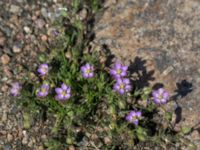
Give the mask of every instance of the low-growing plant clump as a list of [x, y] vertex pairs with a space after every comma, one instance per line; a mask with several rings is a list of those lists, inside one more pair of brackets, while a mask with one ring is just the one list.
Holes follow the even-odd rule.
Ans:
[[[70, 8], [72, 13], [62, 11], [56, 25], [60, 25], [54, 33], [58, 46], [52, 49], [48, 56], [42, 55], [41, 63], [36, 70], [37, 76], [24, 81], [20, 83], [14, 83], [11, 90], [11, 94], [16, 97], [25, 112], [29, 112], [33, 116], [36, 114], [47, 114], [55, 119], [55, 123], [52, 129], [53, 138], [46, 142], [45, 145], [48, 149], [57, 150], [61, 150], [73, 145], [78, 149], [85, 146], [83, 141], [87, 138], [89, 142], [88, 149], [133, 149], [139, 144], [144, 144], [149, 142], [155, 146], [165, 145], [171, 147], [175, 146], [176, 142], [180, 142], [182, 135], [189, 132], [185, 128], [184, 132], [178, 133], [174, 130], [174, 126], [172, 123], [172, 112], [167, 111], [164, 106], [170, 99], [170, 94], [162, 87], [152, 90], [149, 86], [139, 90], [134, 83], [134, 79], [130, 78], [129, 66], [122, 63], [121, 60], [117, 60], [111, 64], [106, 63], [106, 58], [109, 58], [109, 53], [105, 51], [101, 51], [90, 48], [91, 37], [87, 35], [93, 30], [90, 22], [96, 11], [100, 5], [100, 1], [96, 0], [90, 0], [91, 3], [75, 0]], [[75, 14], [85, 7], [88, 12], [88, 18], [84, 21], [80, 20]]]

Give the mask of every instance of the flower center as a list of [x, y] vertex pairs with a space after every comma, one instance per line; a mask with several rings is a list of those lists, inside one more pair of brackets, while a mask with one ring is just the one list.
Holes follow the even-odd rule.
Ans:
[[91, 71], [92, 70], [88, 69], [86, 71], [87, 74], [91, 73]]
[[42, 67], [42, 71], [45, 72], [47, 72], [47, 68], [46, 67]]
[[158, 97], [159, 100], [162, 100], [163, 98], [162, 94], [161, 96], [160, 94]]
[[123, 84], [121, 84], [120, 87], [120, 89], [124, 89], [125, 85]]
[[132, 116], [132, 120], [131, 118], [132, 121], [138, 120], [138, 117], [136, 116]]
[[41, 91], [43, 93], [45, 93], [47, 91], [46, 88], [42, 88]]
[[66, 92], [64, 91], [62, 91], [62, 95], [65, 96], [66, 94]]
[[117, 74], [121, 74], [122, 70], [121, 72], [121, 69], [118, 69], [117, 72]]

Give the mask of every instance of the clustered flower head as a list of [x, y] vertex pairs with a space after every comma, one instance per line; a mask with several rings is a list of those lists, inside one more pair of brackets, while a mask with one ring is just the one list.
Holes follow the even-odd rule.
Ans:
[[43, 84], [40, 88], [38, 92], [37, 90], [37, 96], [40, 97], [46, 97], [48, 95], [49, 89], [49, 85], [45, 83], [46, 84]]
[[141, 111], [136, 111], [132, 110], [132, 112], [131, 110], [127, 116], [126, 115], [126, 120], [131, 123], [135, 124], [137, 126], [139, 122], [139, 121], [141, 118]]
[[130, 84], [130, 80], [127, 78], [122, 78], [124, 79], [119, 78], [116, 80], [116, 84], [115, 82], [113, 89], [114, 87], [114, 90], [118, 92], [118, 93], [122, 95], [126, 92], [129, 92], [131, 89], [132, 88]]
[[94, 67], [88, 63], [86, 64], [85, 65], [81, 67], [82, 76], [85, 78], [90, 78], [94, 77], [94, 73], [93, 70], [94, 72]]
[[160, 89], [153, 91], [153, 94], [152, 92], [154, 102], [159, 105], [164, 104], [166, 104], [169, 96], [169, 93], [162, 88], [158, 88]]
[[45, 64], [41, 64], [37, 70], [37, 71], [39, 74], [39, 75], [43, 76], [47, 74], [49, 70], [48, 64], [44, 63]]
[[63, 82], [61, 86], [62, 87], [55, 88], [55, 90], [56, 94], [57, 94], [55, 98], [57, 99], [55, 100], [59, 100], [64, 101], [69, 99], [71, 95], [71, 88], [65, 84]]
[[115, 63], [112, 69], [110, 69], [110, 73], [115, 79], [125, 77], [127, 74], [128, 66], [123, 66], [119, 61]]
[[19, 96], [20, 92], [20, 91], [22, 88], [22, 86], [17, 82], [15, 83], [13, 83], [11, 89], [11, 94], [16, 97], [17, 96]]
[[114, 91], [118, 92], [121, 95], [125, 94], [127, 92], [131, 91], [132, 87], [129, 79], [128, 78], [124, 78], [126, 77], [128, 73], [127, 72], [128, 66], [123, 66], [118, 60], [114, 65], [112, 69], [110, 69], [110, 73], [112, 77], [113, 76], [116, 82], [113, 87]]

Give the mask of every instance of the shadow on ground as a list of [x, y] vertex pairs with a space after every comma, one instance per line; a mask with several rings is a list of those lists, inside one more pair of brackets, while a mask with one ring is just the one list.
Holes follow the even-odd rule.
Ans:
[[129, 69], [130, 73], [133, 77], [133, 82], [135, 86], [137, 89], [141, 89], [145, 87], [150, 85], [150, 81], [152, 81], [156, 79], [153, 76], [155, 71], [153, 70], [148, 71], [146, 67], [145, 68], [146, 61], [147, 60], [145, 60], [140, 57], [134, 57], [136, 58], [132, 61], [130, 61]]

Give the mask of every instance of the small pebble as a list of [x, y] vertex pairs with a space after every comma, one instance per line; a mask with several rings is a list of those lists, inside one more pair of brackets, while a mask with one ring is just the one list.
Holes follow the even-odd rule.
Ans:
[[69, 150], [75, 150], [75, 147], [72, 145], [70, 145], [69, 148]]
[[6, 122], [7, 120], [7, 114], [4, 110], [2, 118], [2, 122]]
[[18, 13], [22, 10], [21, 9], [19, 6], [15, 5], [11, 5], [10, 8], [10, 12], [13, 13]]
[[17, 39], [17, 40], [21, 41], [24, 40], [25, 36], [24, 36], [23, 32], [19, 32], [16, 37]]
[[7, 54], [3, 54], [1, 57], [1, 60], [2, 64], [6, 65], [10, 62], [10, 58]]
[[12, 74], [8, 66], [4, 66], [3, 71], [4, 75], [10, 78], [12, 77]]
[[41, 11], [42, 16], [45, 18], [49, 17], [48, 16], [48, 13], [46, 9], [47, 8], [42, 8]]
[[37, 19], [36, 22], [36, 26], [40, 29], [42, 29], [44, 27], [45, 23], [45, 21], [41, 19]]
[[38, 146], [40, 147], [36, 148], [36, 150], [44, 150], [43, 146]]
[[46, 140], [47, 138], [47, 136], [45, 134], [41, 136], [42, 141], [43, 140]]
[[87, 10], [86, 9], [82, 9], [79, 14], [80, 20], [85, 20], [87, 16]]
[[21, 48], [17, 47], [19, 46], [14, 45], [13, 48], [13, 52], [16, 53], [20, 53], [21, 52]]
[[28, 143], [28, 140], [25, 136], [22, 140], [22, 144], [25, 145]]
[[33, 145], [33, 141], [31, 139], [29, 143], [28, 142], [28, 147], [32, 147]]
[[10, 143], [13, 139], [13, 136], [12, 135], [8, 133], [7, 136], [8, 143], [9, 141]]
[[45, 35], [42, 35], [41, 38], [42, 41], [47, 41], [48, 39], [49, 38]]
[[7, 85], [3, 85], [1, 88], [2, 93], [3, 92], [6, 92], [8, 90], [8, 86]]
[[109, 137], [105, 137], [104, 140], [105, 145], [106, 144], [110, 144], [111, 143], [111, 139]]
[[5, 44], [6, 38], [0, 35], [0, 45], [3, 46]]
[[200, 140], [200, 133], [196, 130], [194, 130], [191, 134], [192, 139], [196, 140]]
[[167, 76], [170, 72], [174, 70], [175, 69], [171, 66], [168, 67], [168, 68], [164, 70], [162, 74], [165, 76]]
[[31, 19], [34, 21], [37, 19], [37, 16], [34, 15], [34, 17], [33, 15]]
[[30, 33], [31, 33], [31, 29], [28, 27], [26, 26], [23, 28], [24, 30], [27, 34]]
[[26, 130], [24, 130], [22, 131], [23, 135], [22, 144], [24, 144], [24, 145], [28, 144], [28, 136]]

